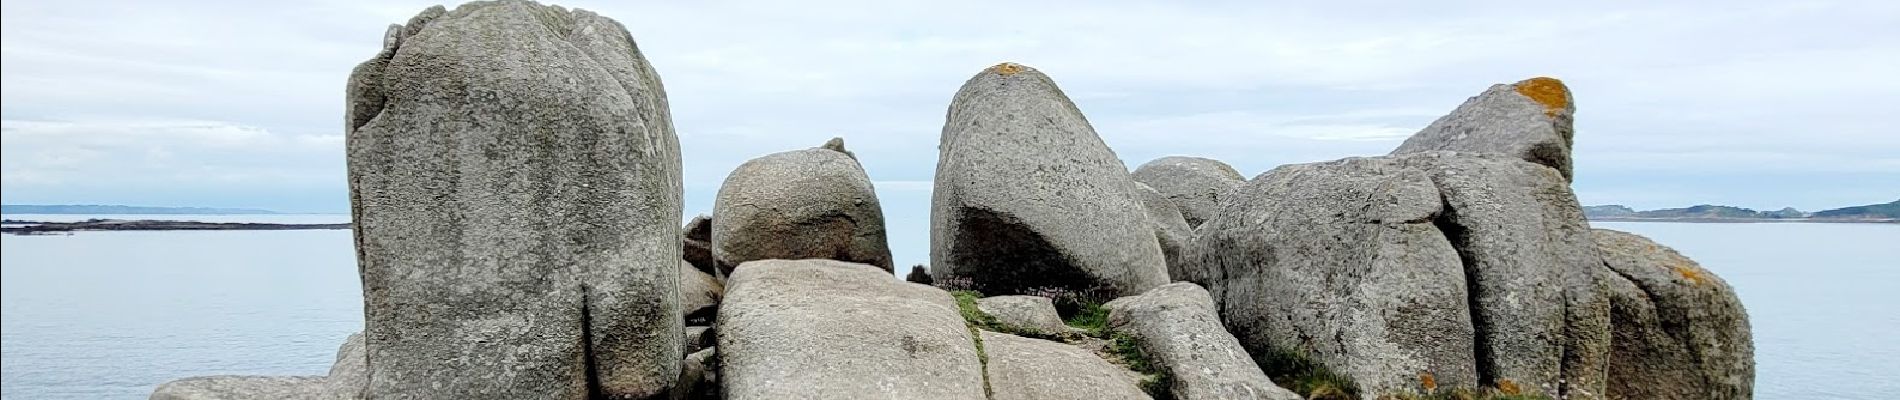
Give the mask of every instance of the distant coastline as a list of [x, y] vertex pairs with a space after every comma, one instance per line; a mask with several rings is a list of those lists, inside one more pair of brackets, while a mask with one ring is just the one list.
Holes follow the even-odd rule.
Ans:
[[0, 233], [28, 235], [67, 233], [79, 231], [158, 231], [181, 230], [330, 230], [351, 229], [351, 223], [330, 223], [308, 224], [232, 222], [215, 222], [152, 220], [91, 219], [78, 222], [48, 222], [6, 219], [0, 222]]
[[1592, 221], [1621, 222], [1675, 222], [1698, 223], [1773, 223], [1788, 222], [1811, 223], [1900, 223], [1900, 199], [1890, 203], [1845, 207], [1815, 212], [1805, 212], [1790, 207], [1774, 211], [1758, 211], [1746, 208], [1717, 205], [1699, 205], [1687, 207], [1640, 211], [1621, 205], [1609, 205], [1587, 206], [1583, 210], [1586, 218]]
[[183, 207], [132, 206], [120, 205], [32, 205], [6, 204], [0, 206], [0, 214], [95, 214], [102, 215], [125, 214], [162, 214], [166, 215], [179, 214], [280, 214], [275, 211], [261, 209], [239, 208]]

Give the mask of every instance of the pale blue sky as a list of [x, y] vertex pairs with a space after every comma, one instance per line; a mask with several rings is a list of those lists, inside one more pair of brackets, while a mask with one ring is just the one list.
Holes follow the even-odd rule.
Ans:
[[[886, 2], [576, 2], [557, 3], [592, 10], [625, 23], [664, 79], [682, 143], [688, 215], [707, 211], [724, 174], [748, 158], [845, 137], [879, 187], [899, 263], [923, 262], [935, 145], [949, 99], [965, 78], [1005, 59], [1034, 66], [1056, 78], [1130, 168], [1164, 155], [1196, 155], [1226, 160], [1250, 177], [1278, 165], [1385, 153], [1411, 133], [1488, 86], [1546, 74], [1569, 82], [1577, 101], [1576, 191], [1586, 204], [1620, 203], [1644, 208], [1713, 203], [1768, 209], [1790, 206], [1809, 210], [1900, 199], [1900, 136], [1893, 121], [1900, 82], [1900, 1], [1504, 2], [1087, 2], [896, 1]], [[6, 203], [90, 203], [255, 207], [289, 211], [346, 212], [342, 140], [344, 80], [352, 67], [377, 51], [385, 25], [405, 20], [431, 2], [387, 1], [276, 2], [10, 1], [3, 2], [0, 192]]]

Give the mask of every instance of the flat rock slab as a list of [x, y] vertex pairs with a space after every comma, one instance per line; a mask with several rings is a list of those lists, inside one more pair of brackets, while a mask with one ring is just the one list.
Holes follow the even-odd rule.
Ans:
[[1108, 362], [1086, 350], [1063, 343], [986, 331], [981, 331], [987, 362], [991, 400], [1046, 400], [1151, 399], [1135, 383], [1128, 370]]
[[1214, 303], [1207, 291], [1192, 283], [1182, 282], [1162, 286], [1138, 296], [1125, 297], [1103, 304], [1109, 311], [1109, 329], [1134, 336], [1145, 355], [1165, 369], [1172, 377], [1172, 392], [1178, 400], [1226, 399], [1300, 400], [1301, 396], [1275, 385], [1259, 367], [1238, 340], [1223, 327]]
[[720, 381], [726, 400], [806, 398], [843, 399], [911, 399], [930, 400], [985, 399], [982, 367], [971, 333], [950, 294], [934, 287], [898, 281], [891, 273], [874, 266], [827, 260], [761, 260], [740, 265], [728, 281], [726, 296], [718, 316], [718, 348], [722, 361]]

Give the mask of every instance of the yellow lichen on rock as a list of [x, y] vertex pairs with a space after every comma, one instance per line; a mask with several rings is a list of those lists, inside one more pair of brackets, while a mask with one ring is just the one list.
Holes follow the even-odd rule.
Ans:
[[1699, 268], [1691, 266], [1678, 264], [1672, 267], [1680, 276], [1693, 285], [1699, 285], [1704, 281], [1703, 273]]
[[1558, 79], [1546, 77], [1537, 77], [1518, 82], [1514, 85], [1517, 92], [1526, 97], [1544, 106], [1546, 116], [1555, 116], [1559, 111], [1569, 107], [1570, 95], [1566, 86]]
[[1500, 379], [1497, 383], [1497, 389], [1500, 394], [1509, 395], [1518, 395], [1522, 394], [1522, 391], [1518, 385], [1513, 381], [1509, 379]]
[[1012, 75], [1023, 71], [1027, 68], [1022, 65], [1011, 62], [1003, 62], [989, 68], [989, 70], [1002, 75]]

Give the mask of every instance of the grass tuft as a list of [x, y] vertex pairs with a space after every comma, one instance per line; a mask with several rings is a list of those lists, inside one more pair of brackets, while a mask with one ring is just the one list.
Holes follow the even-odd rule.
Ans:
[[1124, 366], [1145, 376], [1138, 384], [1141, 389], [1152, 397], [1157, 399], [1172, 398], [1172, 376], [1158, 364], [1149, 359], [1135, 338], [1125, 333], [1116, 332], [1109, 335], [1109, 352], [1118, 357]]

